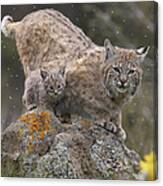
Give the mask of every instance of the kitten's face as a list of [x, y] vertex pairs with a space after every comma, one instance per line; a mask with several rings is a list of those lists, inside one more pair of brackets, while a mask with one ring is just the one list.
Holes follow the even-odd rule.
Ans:
[[47, 95], [55, 99], [58, 98], [60, 98], [63, 94], [65, 87], [65, 80], [62, 73], [58, 72], [51, 72], [43, 71], [42, 69], [41, 74], [41, 76], [43, 80], [45, 89], [47, 93]]
[[105, 42], [106, 52], [107, 58], [104, 64], [103, 71], [102, 70], [103, 83], [107, 91], [109, 96], [118, 100], [128, 99], [135, 94], [140, 84], [142, 78], [142, 74], [141, 63], [144, 59], [147, 53], [148, 53], [149, 47], [132, 50], [115, 47], [114, 48], [108, 40], [107, 46]]

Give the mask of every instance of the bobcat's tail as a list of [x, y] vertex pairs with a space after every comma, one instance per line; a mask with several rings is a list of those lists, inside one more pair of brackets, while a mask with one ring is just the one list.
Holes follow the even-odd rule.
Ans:
[[11, 38], [15, 38], [16, 27], [19, 22], [13, 22], [13, 18], [11, 16], [7, 15], [2, 19], [1, 26], [1, 30], [5, 36]]

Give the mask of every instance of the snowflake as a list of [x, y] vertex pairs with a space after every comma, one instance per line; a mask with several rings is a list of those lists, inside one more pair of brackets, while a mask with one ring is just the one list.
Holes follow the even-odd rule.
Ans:
[[148, 35], [146, 34], [145, 33], [144, 38], [148, 38]]
[[126, 23], [126, 19], [123, 19], [122, 22], [125, 23]]
[[114, 14], [114, 10], [111, 10], [111, 14]]
[[9, 100], [12, 100], [14, 98], [11, 96], [9, 96]]
[[116, 31], [117, 36], [120, 32], [119, 30], [116, 30]]

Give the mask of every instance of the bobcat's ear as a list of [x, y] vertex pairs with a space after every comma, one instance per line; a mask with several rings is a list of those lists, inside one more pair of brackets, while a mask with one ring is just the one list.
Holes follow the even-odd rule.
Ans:
[[43, 80], [45, 80], [48, 76], [48, 72], [44, 70], [41, 70], [40, 73]]
[[105, 58], [108, 59], [114, 56], [115, 54], [115, 49], [111, 43], [109, 39], [105, 39], [104, 42], [104, 46], [106, 51], [106, 55]]
[[141, 56], [144, 57], [147, 55], [150, 48], [151, 47], [148, 46], [144, 47], [138, 47], [140, 48], [136, 49], [136, 53]]

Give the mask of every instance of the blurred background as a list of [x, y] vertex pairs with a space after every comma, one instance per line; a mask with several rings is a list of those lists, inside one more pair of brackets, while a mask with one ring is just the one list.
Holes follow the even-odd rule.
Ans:
[[[36, 5], [9, 5], [1, 6], [1, 19], [7, 14], [11, 15], [15, 21], [21, 20], [24, 16], [33, 11], [40, 9], [53, 8], [62, 12], [66, 16], [75, 24], [81, 28], [96, 44], [103, 45], [104, 40], [106, 37], [110, 39], [113, 45], [120, 46], [126, 48], [136, 48], [140, 46], [150, 45], [150, 49], [149, 53], [145, 61], [142, 65], [144, 70], [144, 74], [141, 87], [140, 87], [139, 91], [133, 100], [127, 105], [123, 111], [123, 126], [127, 133], [127, 140], [126, 142], [129, 147], [134, 149], [143, 156], [153, 150], [157, 152], [157, 4], [151, 1], [152, 2], [132, 2], [114, 3], [74, 4], [58, 4]], [[24, 88], [24, 75], [15, 44], [15, 41], [7, 38], [1, 33], [1, 70], [2, 68], [1, 77], [1, 91], [2, 89], [1, 98], [1, 120], [2, 130], [4, 130], [10, 123], [15, 121], [20, 116], [23, 111], [21, 100]]]

